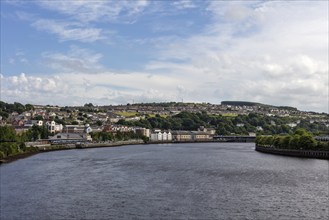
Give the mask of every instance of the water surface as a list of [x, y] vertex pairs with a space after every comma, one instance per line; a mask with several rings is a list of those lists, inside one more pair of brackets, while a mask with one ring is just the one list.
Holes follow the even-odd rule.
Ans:
[[265, 154], [254, 151], [254, 144], [244, 143], [199, 143], [190, 144], [137, 145], [112, 148], [106, 148], [60, 151], [37, 154], [31, 157], [0, 166], [1, 176], [1, 198], [0, 219], [115, 219], [308, 219], [329, 219], [329, 161], [324, 160], [296, 158]]

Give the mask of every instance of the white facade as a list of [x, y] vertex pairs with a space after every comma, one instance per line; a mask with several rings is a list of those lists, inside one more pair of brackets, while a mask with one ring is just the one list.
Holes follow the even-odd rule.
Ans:
[[163, 136], [161, 132], [160, 131], [157, 135], [157, 139], [158, 141], [162, 141], [163, 139], [162, 140]]
[[168, 132], [167, 136], [167, 140], [170, 141], [172, 141], [172, 136], [171, 132]]
[[172, 136], [171, 132], [163, 132], [163, 133], [160, 131], [161, 132], [151, 133], [150, 140], [153, 141], [172, 141]]
[[152, 133], [150, 137], [150, 140], [153, 141], [158, 141], [158, 137], [157, 133]]
[[49, 132], [54, 133], [58, 132], [62, 132], [63, 129], [63, 125], [61, 124], [56, 124], [55, 121], [50, 121], [52, 122], [46, 122], [46, 125]]
[[163, 132], [162, 136], [162, 140], [167, 140], [167, 133], [165, 132]]

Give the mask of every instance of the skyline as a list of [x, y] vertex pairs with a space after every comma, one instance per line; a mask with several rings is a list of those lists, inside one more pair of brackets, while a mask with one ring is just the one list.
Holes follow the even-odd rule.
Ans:
[[124, 104], [136, 102], [168, 102], [175, 101], [219, 103], [226, 100], [242, 100], [280, 106], [290, 106], [309, 111], [328, 112], [328, 1], [199, 1], [37, 1], [1, 1], [1, 101], [36, 104], [67, 105], [83, 105], [90, 102], [96, 105]]

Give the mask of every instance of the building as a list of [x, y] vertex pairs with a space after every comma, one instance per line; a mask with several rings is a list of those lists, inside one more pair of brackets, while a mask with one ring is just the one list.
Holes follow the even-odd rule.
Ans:
[[92, 130], [90, 126], [88, 125], [90, 124], [85, 124], [87, 125], [65, 125], [63, 131], [69, 133], [88, 133], [92, 132]]
[[192, 133], [189, 131], [173, 131], [172, 134], [172, 139], [175, 141], [192, 141]]
[[89, 134], [85, 133], [59, 133], [49, 138], [49, 142], [52, 144], [74, 144], [82, 142], [91, 142], [92, 140], [91, 136]]
[[43, 121], [41, 120], [28, 120], [24, 125], [25, 128], [29, 128], [33, 127], [33, 125], [39, 126], [43, 126]]
[[56, 124], [56, 122], [54, 121], [47, 121], [46, 124], [46, 126], [49, 132], [52, 133], [62, 132], [63, 128], [63, 125], [61, 124]]
[[150, 137], [150, 129], [142, 128], [136, 128], [135, 131], [135, 133], [146, 137]]
[[158, 130], [154, 131], [156, 132], [151, 133], [150, 140], [153, 141], [172, 141], [172, 135], [170, 131], [166, 132], [167, 131], [162, 132]]
[[197, 141], [205, 141], [210, 139], [210, 137], [209, 133], [201, 131], [191, 131], [192, 139], [192, 140]]

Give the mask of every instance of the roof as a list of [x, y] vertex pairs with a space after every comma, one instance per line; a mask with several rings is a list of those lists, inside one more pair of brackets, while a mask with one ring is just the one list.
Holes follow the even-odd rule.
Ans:
[[73, 140], [80, 139], [85, 139], [86, 135], [79, 133], [59, 133], [55, 135], [54, 136], [49, 138], [49, 140], [56, 140], [71, 139], [75, 139]]

